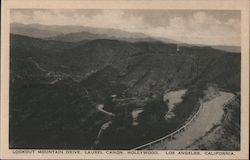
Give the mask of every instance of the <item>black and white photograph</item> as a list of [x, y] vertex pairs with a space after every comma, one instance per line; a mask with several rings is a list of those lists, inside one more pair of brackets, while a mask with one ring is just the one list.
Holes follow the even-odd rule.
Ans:
[[10, 9], [10, 30], [9, 113], [9, 149], [16, 149], [111, 150], [193, 150], [240, 151], [241, 139], [241, 40], [241, 10], [206, 10], [120, 9], [48, 9]]
[[212, 159], [247, 160], [249, 155], [249, 73], [250, 1], [245, 0], [95, 0], [2, 0], [1, 4], [1, 41], [0, 144], [0, 159], [6, 160], [17, 159], [60, 159], [65, 160], [72, 159], [101, 160], [171, 160], [180, 159], [191, 160], [195, 159], [208, 160]]

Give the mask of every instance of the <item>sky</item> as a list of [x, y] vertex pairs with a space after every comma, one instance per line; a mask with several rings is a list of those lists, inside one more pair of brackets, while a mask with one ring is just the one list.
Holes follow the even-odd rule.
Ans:
[[229, 45], [240, 46], [241, 16], [240, 11], [234, 10], [123, 10], [79, 9], [74, 10], [68, 9], [16, 9], [10, 11], [10, 18], [11, 22], [14, 22], [28, 24], [36, 23], [48, 25], [78, 25], [102, 28], [113, 28], [131, 32], [141, 32], [154, 37], [162, 37], [179, 41], [192, 44], [222, 45]]

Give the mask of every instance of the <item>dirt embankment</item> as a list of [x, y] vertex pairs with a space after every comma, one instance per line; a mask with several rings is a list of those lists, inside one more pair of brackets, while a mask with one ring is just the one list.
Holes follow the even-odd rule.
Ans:
[[212, 126], [214, 127], [210, 130], [202, 137], [197, 140], [187, 148], [189, 149], [210, 150], [240, 150], [240, 96], [238, 95], [233, 101], [228, 104], [224, 106], [224, 113], [222, 118], [219, 124]]
[[200, 112], [196, 118], [189, 127], [185, 129], [185, 131], [180, 134], [174, 136], [174, 139], [170, 140], [165, 140], [164, 142], [157, 144], [153, 145], [152, 148], [157, 149], [185, 149], [202, 137], [216, 125], [220, 124], [223, 117], [224, 111], [224, 104], [226, 103], [234, 97], [235, 96], [231, 93], [219, 91], [211, 87], [205, 93], [205, 99], [201, 107]]

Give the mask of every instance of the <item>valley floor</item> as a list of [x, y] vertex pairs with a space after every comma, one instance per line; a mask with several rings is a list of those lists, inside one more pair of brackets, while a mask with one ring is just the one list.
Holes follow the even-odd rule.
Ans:
[[164, 140], [163, 142], [151, 145], [151, 147], [146, 149], [160, 149], [158, 150], [167, 149], [174, 149], [178, 150], [185, 149], [195, 141], [206, 134], [208, 131], [212, 129], [214, 125], [219, 124], [221, 119], [222, 119], [224, 111], [223, 110], [223, 105], [234, 97], [235, 96], [231, 93], [225, 92], [220, 91], [218, 96], [214, 98], [211, 100], [204, 102], [200, 111], [200, 112], [196, 118], [191, 124], [188, 128], [187, 128], [181, 133], [177, 135], [175, 135], [174, 139], [170, 141], [168, 140]]

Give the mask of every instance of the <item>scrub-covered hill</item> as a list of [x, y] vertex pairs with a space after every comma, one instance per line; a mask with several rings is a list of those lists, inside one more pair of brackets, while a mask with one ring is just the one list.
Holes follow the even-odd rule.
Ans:
[[[106, 138], [96, 147], [103, 148], [111, 148], [119, 145], [119, 149], [130, 148], [166, 133], [161, 133], [164, 129], [166, 123], [162, 115], [169, 109], [163, 102], [161, 98], [167, 89], [179, 87], [188, 89], [187, 95], [201, 95], [201, 89], [208, 84], [215, 84], [219, 87], [235, 92], [240, 91], [240, 54], [226, 52], [208, 47], [181, 47], [178, 52], [176, 44], [168, 44], [157, 41], [148, 42], [130, 42], [111, 39], [103, 39], [75, 42], [66, 42], [34, 38], [11, 34], [10, 43], [10, 148], [58, 148], [91, 149], [101, 126], [110, 119], [112, 123], [105, 134]], [[116, 94], [122, 103], [117, 103], [113, 109], [118, 117], [112, 118], [99, 112], [95, 105], [105, 103], [110, 96]], [[109, 141], [109, 137], [127, 137], [135, 134], [139, 135], [146, 130], [155, 130], [158, 126], [159, 133], [146, 132], [143, 138], [131, 144], [119, 141]], [[138, 107], [144, 108], [144, 112], [138, 118], [149, 119], [138, 128], [131, 126], [131, 112]], [[139, 105], [139, 99], [146, 99], [143, 105]], [[191, 113], [196, 108], [190, 107], [187, 113]], [[192, 106], [197, 102], [190, 99]], [[158, 98], [154, 99], [154, 95], [158, 95]], [[132, 103], [124, 103], [128, 100]], [[184, 121], [183, 118], [178, 124]]]

